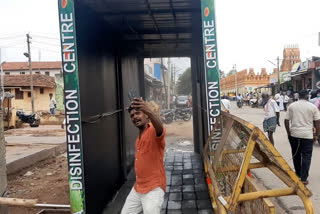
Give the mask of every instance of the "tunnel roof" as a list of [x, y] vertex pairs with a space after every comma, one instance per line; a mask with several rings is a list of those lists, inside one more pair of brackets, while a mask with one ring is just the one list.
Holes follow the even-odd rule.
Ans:
[[100, 15], [107, 24], [112, 26], [116, 31], [121, 32], [124, 40], [137, 44], [141, 44], [146, 55], [153, 56], [166, 53], [170, 50], [170, 55], [190, 55], [192, 47], [192, 16], [195, 12], [200, 14], [200, 1], [198, 2], [194, 0], [83, 0], [84, 3], [93, 10]]

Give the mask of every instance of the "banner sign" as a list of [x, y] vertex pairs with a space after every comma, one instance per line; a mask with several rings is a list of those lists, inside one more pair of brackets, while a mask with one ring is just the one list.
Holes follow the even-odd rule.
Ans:
[[[216, 30], [215, 13], [214, 0], [201, 0], [202, 24], [203, 43], [204, 59], [204, 63], [206, 83], [207, 110], [208, 124], [208, 128], [209, 136], [217, 120], [217, 118], [220, 114], [221, 109], [220, 96], [220, 88], [219, 71], [217, 49]], [[216, 150], [221, 138], [221, 130], [219, 127], [211, 140], [211, 144], [210, 148], [213, 150]]]
[[82, 140], [80, 109], [80, 99], [78, 75], [77, 50], [76, 45], [76, 36], [74, 6], [74, 0], [58, 0], [61, 44], [62, 62], [64, 82], [64, 97], [66, 120], [67, 151], [68, 157], [69, 187], [70, 195], [71, 213], [76, 214], [82, 214], [86, 213], [85, 208], [85, 197], [84, 174]]

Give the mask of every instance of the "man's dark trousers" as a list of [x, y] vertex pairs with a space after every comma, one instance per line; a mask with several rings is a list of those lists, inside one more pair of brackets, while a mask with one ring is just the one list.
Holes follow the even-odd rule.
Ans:
[[301, 178], [301, 181], [306, 181], [309, 175], [309, 171], [311, 163], [313, 147], [313, 139], [309, 139], [297, 138], [291, 136], [289, 139], [292, 151], [293, 160], [294, 166], [297, 176]]

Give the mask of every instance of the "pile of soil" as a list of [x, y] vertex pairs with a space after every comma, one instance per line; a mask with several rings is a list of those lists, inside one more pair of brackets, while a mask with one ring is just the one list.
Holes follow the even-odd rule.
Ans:
[[[9, 192], [7, 196], [11, 198], [32, 199], [37, 199], [38, 203], [57, 204], [61, 204], [65, 205], [70, 203], [69, 200], [69, 192], [68, 177], [67, 160], [66, 153], [55, 158], [44, 161], [37, 164], [14, 175], [8, 177], [8, 188]], [[37, 209], [32, 208], [14, 207], [9, 207], [9, 213], [20, 214], [35, 214], [41, 211], [43, 208]]]

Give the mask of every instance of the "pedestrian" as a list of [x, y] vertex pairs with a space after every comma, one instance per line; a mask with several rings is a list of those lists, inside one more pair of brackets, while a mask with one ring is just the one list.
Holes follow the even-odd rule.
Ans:
[[227, 96], [223, 96], [221, 100], [221, 110], [225, 112], [230, 113], [231, 106], [231, 102], [229, 101], [229, 97]]
[[53, 97], [53, 95], [51, 92], [49, 95], [50, 98], [49, 105], [51, 115], [55, 116], [53, 115], [55, 115], [55, 110], [57, 106], [56, 105], [56, 101]]
[[140, 98], [135, 98], [128, 109], [132, 122], [139, 130], [139, 134], [136, 140], [135, 147], [136, 151], [135, 160], [135, 165], [136, 181], [128, 196], [122, 209], [121, 214], [137, 214], [141, 212], [145, 214], [160, 214], [161, 208], [163, 202], [166, 189], [166, 178], [164, 166], [164, 162], [165, 136], [166, 130], [157, 114], [153, 112], [149, 105]]
[[[291, 104], [288, 108], [285, 119], [285, 126], [291, 147], [292, 153], [293, 162], [296, 174], [306, 186], [309, 183], [307, 179], [309, 175], [309, 171], [311, 163], [312, 154], [313, 148], [313, 138], [318, 139], [320, 128], [320, 115], [318, 109], [312, 103], [308, 102], [308, 90], [301, 90], [299, 93], [300, 100]], [[316, 128], [315, 136], [313, 136], [313, 131], [314, 123]]]
[[289, 97], [284, 91], [283, 93], [283, 99], [284, 111], [287, 111], [287, 106], [290, 98]]
[[278, 100], [279, 102], [279, 107], [280, 111], [284, 111], [284, 99], [283, 92], [280, 92], [280, 96]]
[[320, 90], [319, 88], [316, 92], [316, 97], [315, 97], [311, 100], [310, 100], [313, 104], [314, 102], [314, 104], [320, 111]]
[[191, 94], [188, 98], [188, 107], [191, 108], [192, 106], [192, 98]]
[[277, 103], [279, 107], [280, 105], [280, 93], [279, 92], [275, 94], [274, 99]]
[[294, 102], [298, 101], [299, 99], [299, 93], [296, 91], [295, 91], [293, 96], [294, 98]]
[[280, 121], [279, 123], [280, 115], [280, 110], [275, 100], [270, 97], [268, 93], [264, 93], [262, 96], [263, 99], [268, 101], [266, 103], [264, 106], [265, 116], [264, 115], [263, 127], [264, 131], [268, 133], [268, 137], [271, 143], [274, 145], [273, 133], [276, 131], [276, 126], [279, 125], [280, 127]]

